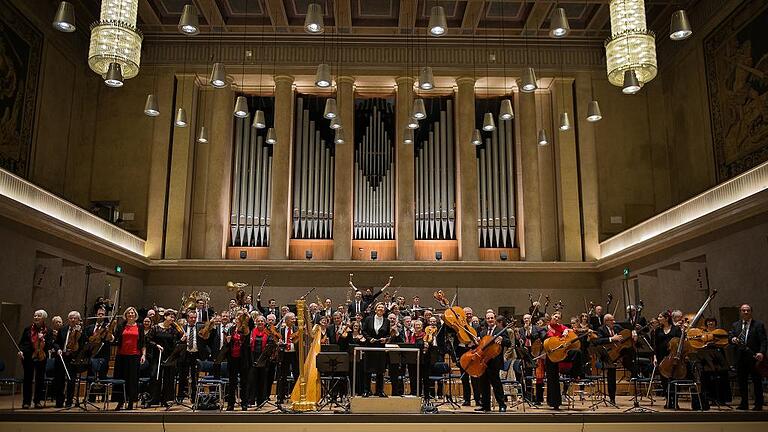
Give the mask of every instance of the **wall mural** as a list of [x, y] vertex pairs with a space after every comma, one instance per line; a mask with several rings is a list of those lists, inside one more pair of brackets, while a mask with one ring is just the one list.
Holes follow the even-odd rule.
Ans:
[[768, 160], [768, 40], [765, 36], [765, 30], [768, 26], [768, 4], [763, 0], [752, 0], [747, 2], [715, 29], [704, 42], [705, 61], [711, 109], [714, 150], [718, 179], [720, 181], [733, 177]]
[[0, 7], [0, 167], [22, 176], [27, 176], [32, 140], [38, 79], [40, 68], [42, 49], [42, 36], [32, 24], [10, 5]]

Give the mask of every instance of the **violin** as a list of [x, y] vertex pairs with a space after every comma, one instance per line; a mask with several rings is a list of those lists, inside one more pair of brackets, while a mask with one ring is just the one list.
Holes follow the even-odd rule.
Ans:
[[[38, 336], [34, 345], [34, 350], [32, 355], [32, 359], [36, 361], [44, 361], [46, 358], [45, 345], [45, 337], [46, 329], [37, 330]], [[33, 326], [33, 330], [35, 329]]]
[[727, 331], [723, 329], [715, 329], [711, 331], [698, 328], [691, 328], [686, 331], [686, 337], [692, 348], [696, 350], [711, 346], [723, 348], [729, 345], [729, 335]]
[[246, 336], [250, 334], [250, 316], [246, 313], [244, 313], [238, 317], [237, 322], [237, 329], [242, 335]]
[[509, 329], [514, 327], [514, 320], [506, 326], [494, 334], [487, 335], [482, 337], [475, 348], [463, 354], [460, 359], [461, 367], [472, 377], [478, 378], [484, 374], [489, 361], [502, 353], [502, 345], [495, 343], [495, 339]]
[[477, 330], [469, 325], [463, 308], [459, 306], [450, 306], [446, 299], [442, 290], [439, 290], [432, 295], [440, 305], [446, 308], [443, 315], [444, 322], [455, 331], [460, 342], [466, 345], [472, 343], [477, 343]]
[[201, 330], [200, 329], [199, 335], [202, 339], [206, 340], [209, 339], [212, 330], [214, 325], [214, 323], [212, 319], [211, 319], [206, 322]]
[[82, 328], [79, 324], [74, 327], [72, 332], [69, 337], [66, 344], [65, 349], [66, 352], [75, 352], [79, 350], [79, 340], [81, 336], [82, 332]]
[[424, 334], [425, 332], [423, 339], [425, 344], [430, 344], [433, 342], [435, 334], [437, 333], [438, 329], [436, 326], [430, 325], [424, 329]]

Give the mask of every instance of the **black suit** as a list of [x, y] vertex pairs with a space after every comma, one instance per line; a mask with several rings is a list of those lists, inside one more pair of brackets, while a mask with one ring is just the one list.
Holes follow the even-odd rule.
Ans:
[[[615, 335], [620, 333], [623, 329], [623, 327], [615, 323], [610, 329], [607, 325], [600, 326], [597, 330], [597, 334], [598, 338], [591, 342], [595, 345], [605, 345], [611, 343], [610, 338]], [[606, 359], [603, 359], [603, 368], [606, 372], [607, 376], [607, 387], [609, 395], [611, 401], [615, 403], [616, 387], [616, 368], [605, 364]]]
[[[101, 359], [105, 362], [108, 362], [110, 358], [110, 345], [108, 342], [104, 342], [101, 346], [94, 347], [94, 353], [91, 359]], [[97, 324], [90, 324], [92, 325], [85, 327], [85, 338], [88, 339], [94, 334], [97, 325], [102, 328], [110, 323], [106, 319]], [[107, 378], [107, 368], [103, 368], [99, 372], [98, 379], [103, 379]], [[89, 371], [89, 375], [91, 375], [93, 371]]]
[[23, 405], [29, 405], [33, 399], [33, 388], [32, 384], [34, 378], [34, 400], [35, 404], [42, 403], [44, 396], [46, 363], [48, 356], [48, 349], [53, 347], [54, 340], [51, 328], [45, 328], [44, 341], [45, 341], [44, 350], [44, 359], [40, 360], [33, 360], [34, 347], [31, 338], [31, 326], [24, 329], [18, 344], [23, 356], [22, 364], [24, 369], [23, 382]]
[[[188, 324], [183, 327], [184, 333], [188, 335], [188, 339], [184, 342], [187, 344], [187, 349], [182, 357], [180, 365], [177, 399], [182, 399], [186, 396], [189, 380], [191, 383], [190, 400], [194, 403], [197, 386], [198, 376], [198, 368], [197, 359], [207, 359], [209, 355], [210, 346], [199, 334], [204, 325], [198, 321], [193, 327]], [[192, 351], [192, 347], [196, 348], [196, 351]]]
[[212, 318], [215, 314], [215, 313], [214, 309], [209, 307], [210, 308], [198, 308], [194, 310], [197, 312], [197, 321], [198, 323], [202, 323], [206, 322]]
[[[517, 379], [522, 384], [524, 397], [532, 401], [539, 403], [543, 402], [544, 392], [544, 383], [536, 381], [534, 386], [533, 380], [524, 379], [529, 376], [535, 377], [536, 361], [531, 359], [532, 360], [523, 362], [524, 366], [524, 373]], [[526, 352], [530, 355], [530, 346], [537, 340], [543, 342], [546, 338], [546, 329], [535, 325], [531, 325], [530, 329], [526, 329], [523, 325], [519, 330], [518, 336]], [[535, 395], [530, 391], [535, 387]]]
[[[506, 407], [504, 392], [499, 373], [503, 366], [504, 361], [503, 356], [504, 349], [511, 346], [512, 344], [506, 331], [502, 331], [498, 336], [502, 338], [501, 344], [502, 348], [500, 354], [490, 360], [487, 364], [486, 370], [480, 378], [480, 386], [482, 394], [482, 408], [488, 412], [490, 407], [491, 388], [492, 388], [497, 402], [500, 408]], [[493, 335], [500, 332], [503, 328], [497, 325], [492, 328], [485, 327], [479, 332], [478, 337], [482, 337], [488, 335]]]
[[[85, 345], [87, 340], [81, 326], [80, 336], [77, 341], [77, 350], [73, 351], [67, 351], [66, 347], [67, 343], [71, 344], [74, 333], [70, 334], [68, 342], [67, 336], [70, 332], [70, 325], [64, 325], [59, 331], [54, 341], [54, 350], [62, 350], [63, 365], [57, 354], [55, 361], [54, 382], [56, 406], [61, 407], [65, 400], [65, 385], [66, 387], [66, 401], [67, 405], [71, 405], [73, 401], [74, 391], [77, 384], [75, 380], [77, 376], [77, 371], [72, 366], [72, 360], [76, 358]], [[71, 379], [65, 383], [68, 370]], [[66, 366], [67, 371], [63, 370]]]
[[278, 306], [272, 307], [266, 307], [262, 305], [260, 299], [257, 299], [257, 305], [256, 303], [257, 308], [265, 317], [269, 315], [270, 314], [274, 314], [276, 318], [276, 321], [279, 321], [281, 317], [280, 314], [280, 310]]
[[[386, 365], [386, 357], [384, 352], [367, 352], [363, 356], [365, 372], [376, 372], [376, 394], [383, 394], [384, 384], [384, 372]], [[390, 326], [387, 317], [382, 317], [383, 322], [380, 328], [376, 332], [375, 325], [375, 319], [376, 315], [367, 316], [363, 321], [362, 332], [364, 336], [368, 341], [368, 346], [375, 347], [382, 347], [385, 345], [381, 342], [372, 342], [372, 339], [377, 339], [388, 338], [390, 335]], [[370, 380], [366, 379], [363, 388], [370, 394]]]
[[759, 373], [755, 371], [754, 367], [755, 363], [754, 355], [761, 352], [764, 356], [768, 350], [768, 341], [764, 324], [760, 321], [752, 319], [749, 324], [746, 330], [742, 320], [733, 323], [730, 336], [742, 340], [736, 349], [736, 357], [737, 379], [739, 387], [739, 392], [742, 398], [740, 406], [745, 408], [748, 404], [748, 396], [749, 378], [753, 382], [755, 394], [755, 406], [760, 407], [764, 404], [762, 378]]
[[354, 299], [348, 306], [348, 312], [349, 316], [353, 319], [357, 313], [364, 315], [368, 304], [363, 300], [358, 301]]

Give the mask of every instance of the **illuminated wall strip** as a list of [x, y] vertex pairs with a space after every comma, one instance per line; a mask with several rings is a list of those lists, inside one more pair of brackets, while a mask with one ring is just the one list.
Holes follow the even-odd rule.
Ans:
[[17, 176], [0, 168], [0, 194], [33, 209], [45, 214], [73, 227], [86, 232], [115, 245], [144, 257], [145, 244], [144, 240], [112, 224], [87, 211], [68, 202]]
[[762, 191], [768, 189], [768, 161], [736, 177], [714, 187], [684, 202], [661, 213], [600, 243], [601, 259], [610, 256], [644, 241], [662, 234]]

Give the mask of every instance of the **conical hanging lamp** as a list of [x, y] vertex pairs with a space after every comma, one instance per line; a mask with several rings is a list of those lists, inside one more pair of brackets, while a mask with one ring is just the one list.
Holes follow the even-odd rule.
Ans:
[[318, 65], [315, 76], [315, 84], [317, 87], [324, 88], [330, 87], [332, 83], [330, 70], [330, 66], [326, 63], [322, 63]]
[[510, 120], [514, 118], [514, 113], [510, 99], [502, 99], [499, 114], [499, 118], [502, 120]]
[[496, 129], [495, 122], [492, 113], [488, 112], [487, 111], [484, 115], [484, 119], [482, 129], [487, 132], [492, 131]]
[[233, 114], [236, 117], [240, 118], [244, 118], [248, 116], [248, 102], [245, 96], [237, 96], [236, 102]]
[[227, 86], [228, 82], [225, 68], [225, 64], [220, 62], [215, 62], [210, 77], [210, 84], [215, 88], [223, 88]]
[[105, 76], [104, 81], [107, 86], [116, 88], [118, 87], [122, 87], [124, 83], [121, 65], [118, 63], [110, 63], [108, 70]]
[[671, 18], [670, 32], [669, 36], [671, 40], [677, 41], [686, 39], [692, 35], [692, 29], [685, 10], [679, 10], [674, 12]]
[[252, 127], [258, 129], [262, 129], [266, 128], [265, 115], [263, 111], [259, 109], [255, 111]]
[[421, 68], [419, 79], [419, 87], [423, 90], [430, 90], [434, 88], [434, 78], [432, 68], [427, 66]]
[[339, 129], [335, 130], [335, 136], [334, 140], [335, 144], [343, 144], [345, 143], [344, 134], [344, 130], [342, 129]]
[[562, 131], [566, 131], [570, 129], [571, 127], [568, 112], [564, 112], [560, 114], [560, 123], [559, 130]]
[[426, 118], [426, 113], [424, 101], [421, 97], [414, 100], [413, 107], [412, 115], [415, 119], [420, 120]]
[[413, 144], [414, 138], [414, 133], [413, 129], [406, 128], [404, 131], [403, 143], [406, 144]]
[[538, 88], [537, 85], [535, 72], [532, 67], [527, 67], [523, 70], [523, 74], [520, 80], [520, 87], [523, 92], [533, 92]]
[[188, 35], [196, 35], [200, 33], [199, 25], [198, 8], [193, 4], [186, 4], [183, 9], [181, 17], [178, 26], [179, 31], [183, 34]]
[[277, 142], [275, 133], [274, 128], [269, 128], [267, 132], [266, 139], [266, 143], [272, 145], [276, 144]]
[[58, 7], [52, 23], [54, 28], [59, 31], [67, 33], [73, 32], [76, 30], [74, 9], [72, 4], [67, 1], [61, 1]]
[[419, 124], [418, 120], [413, 117], [414, 116], [409, 116], [407, 126], [408, 129], [417, 129], [419, 128]]
[[441, 6], [433, 6], [431, 9], [430, 16], [428, 24], [428, 31], [431, 36], [439, 37], [445, 35], [447, 32], [447, 21], [444, 8]]
[[476, 146], [481, 145], [482, 143], [481, 135], [479, 130], [477, 128], [473, 131], [471, 143]]
[[324, 22], [323, 11], [321, 5], [313, 2], [308, 5], [307, 13], [304, 24], [304, 28], [307, 33], [314, 34], [320, 34], [324, 32]]
[[602, 116], [598, 101], [597, 100], [593, 100], [588, 103], [587, 121], [592, 122], [596, 122], [601, 120]]
[[564, 8], [560, 7], [556, 7], [553, 11], [551, 17], [551, 22], [550, 29], [549, 33], [550, 37], [557, 38], [561, 38], [566, 37], [570, 30], [569, 24], [567, 18]]
[[623, 94], [634, 94], [638, 92], [641, 88], [641, 87], [636, 74], [633, 69], [629, 69], [624, 72], [624, 76], [622, 90]]
[[341, 123], [340, 118], [337, 114], [337, 116], [333, 117], [330, 121], [329, 127], [334, 130], [343, 128]]
[[145, 115], [152, 117], [156, 117], [160, 114], [156, 96], [151, 93], [147, 95], [144, 110]]
[[539, 129], [537, 136], [537, 141], [539, 146], [545, 146], [549, 144], [547, 136], [546, 131], [545, 129]]
[[337, 116], [337, 104], [335, 98], [328, 98], [326, 100], [324, 112], [323, 116], [327, 119], [332, 119]]
[[197, 142], [202, 143], [208, 143], [208, 134], [207, 130], [205, 126], [201, 126], [197, 140]]
[[179, 107], [177, 111], [174, 124], [178, 127], [182, 128], [187, 127], [188, 123], [187, 120], [187, 116], [185, 108], [181, 107]]

